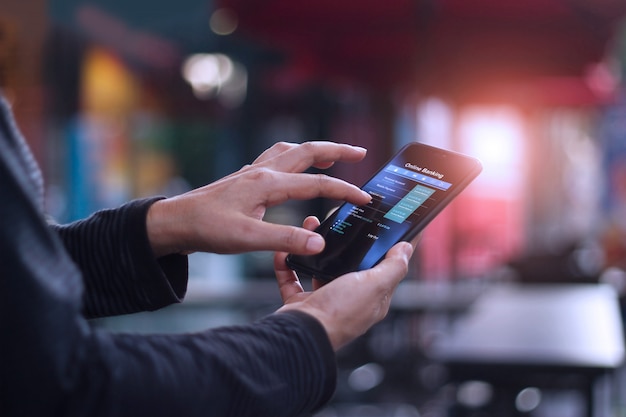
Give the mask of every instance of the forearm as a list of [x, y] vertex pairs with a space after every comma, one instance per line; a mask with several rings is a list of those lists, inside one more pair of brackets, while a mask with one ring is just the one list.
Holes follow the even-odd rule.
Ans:
[[132, 335], [116, 335], [107, 339], [102, 350], [107, 353], [106, 364], [116, 369], [111, 395], [116, 397], [105, 402], [119, 405], [131, 415], [170, 416], [174, 415], [197, 416], [294, 416], [317, 409], [333, 395], [336, 379], [336, 368], [334, 354], [321, 326], [311, 318], [301, 314], [276, 314], [249, 325], [219, 328], [192, 335], [178, 335], [150, 336], [140, 339]]
[[[116, 417], [147, 415], [154, 417], [186, 416], [255, 417], [295, 416], [314, 411], [326, 403], [334, 392], [336, 377], [335, 357], [323, 330], [315, 320], [302, 314], [283, 313], [269, 316], [255, 323], [237, 327], [224, 327], [190, 335], [148, 335], [114, 334], [77, 327], [75, 323], [65, 322], [56, 326], [56, 334], [64, 340], [61, 344], [9, 345], [8, 355], [0, 358], [0, 362], [11, 360], [2, 367], [8, 377], [3, 388], [2, 412], [8, 415], [82, 415]], [[32, 357], [39, 359], [34, 367]], [[35, 394], [38, 401], [30, 401]]]

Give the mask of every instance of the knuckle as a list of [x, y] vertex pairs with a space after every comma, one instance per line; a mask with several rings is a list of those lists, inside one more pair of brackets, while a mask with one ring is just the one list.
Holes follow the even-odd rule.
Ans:
[[253, 181], [258, 182], [264, 182], [272, 179], [274, 174], [272, 170], [265, 167], [258, 167], [253, 169], [248, 172], [248, 178]]
[[304, 142], [299, 145], [302, 149], [308, 153], [308, 152], [312, 152], [316, 147], [316, 146], [313, 142], [309, 142], [307, 141], [308, 142]]
[[320, 148], [313, 142], [304, 142], [299, 145], [300, 146], [300, 150], [307, 160], [307, 165], [312, 165], [319, 156]]
[[285, 247], [289, 248], [293, 248], [299, 246], [299, 238], [300, 236], [296, 228], [289, 228], [288, 232], [284, 234], [283, 244], [284, 242]]
[[282, 153], [293, 148], [295, 145], [292, 143], [287, 142], [283, 141], [280, 141], [276, 143], [271, 147]]
[[321, 190], [323, 190], [327, 188], [333, 180], [328, 175], [321, 173], [317, 174], [313, 174], [315, 179], [316, 186]]

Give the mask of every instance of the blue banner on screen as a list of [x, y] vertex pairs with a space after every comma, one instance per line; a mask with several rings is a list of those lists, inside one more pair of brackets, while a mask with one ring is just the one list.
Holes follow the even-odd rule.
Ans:
[[402, 168], [392, 164], [391, 164], [386, 167], [385, 171], [407, 178], [414, 181], [423, 183], [432, 186], [436, 187], [443, 190], [447, 190], [452, 184], [448, 182], [422, 174], [416, 172], [408, 169]]
[[435, 191], [434, 189], [428, 188], [418, 184], [403, 198], [384, 215], [384, 218], [391, 220], [398, 223], [402, 223], [405, 220], [429, 198]]

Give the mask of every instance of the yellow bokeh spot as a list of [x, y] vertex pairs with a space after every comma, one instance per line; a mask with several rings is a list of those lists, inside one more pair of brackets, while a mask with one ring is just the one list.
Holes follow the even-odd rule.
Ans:
[[126, 114], [135, 108], [138, 97], [138, 84], [133, 74], [129, 71], [121, 60], [110, 52], [102, 48], [94, 47], [85, 54], [83, 65], [81, 90], [82, 94], [82, 108], [84, 112], [114, 117]]

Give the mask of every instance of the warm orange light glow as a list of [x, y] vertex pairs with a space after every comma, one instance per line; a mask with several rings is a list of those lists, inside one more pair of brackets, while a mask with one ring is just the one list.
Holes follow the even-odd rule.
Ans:
[[[459, 109], [448, 117], [435, 119], [441, 122], [447, 120], [456, 122], [448, 131], [455, 134], [448, 139], [449, 143], [456, 144], [455, 149], [480, 159], [483, 164], [483, 172], [451, 205], [451, 210], [445, 210], [429, 225], [424, 237], [424, 244], [421, 250], [423, 274], [431, 279], [444, 279], [451, 276], [478, 277], [488, 273], [515, 254], [523, 247], [524, 231], [524, 202], [526, 178], [525, 155], [525, 127], [523, 117], [514, 107], [500, 107], [471, 106]], [[431, 107], [429, 113], [421, 116], [443, 115], [448, 112], [433, 112]]]
[[459, 129], [459, 134], [462, 151], [480, 159], [483, 164], [483, 171], [478, 180], [479, 185], [498, 192], [504, 187], [509, 190], [513, 187], [518, 189], [523, 179], [523, 165], [524, 151], [523, 124], [520, 115], [513, 109], [505, 107], [493, 108], [471, 107], [461, 113]]

